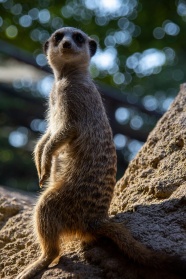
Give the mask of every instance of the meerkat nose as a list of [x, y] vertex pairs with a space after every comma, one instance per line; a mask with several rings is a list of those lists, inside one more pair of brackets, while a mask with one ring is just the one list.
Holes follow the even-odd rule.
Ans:
[[63, 48], [70, 49], [71, 49], [71, 42], [67, 41], [66, 40], [63, 44]]

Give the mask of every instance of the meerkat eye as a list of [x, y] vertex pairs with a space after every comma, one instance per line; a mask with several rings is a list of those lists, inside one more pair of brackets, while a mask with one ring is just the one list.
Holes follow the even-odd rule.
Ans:
[[80, 33], [75, 33], [73, 37], [76, 43], [77, 42], [79, 44], [81, 44], [85, 42], [85, 40], [82, 34]]
[[54, 37], [56, 43], [58, 43], [63, 39], [64, 35], [63, 33], [56, 33]]

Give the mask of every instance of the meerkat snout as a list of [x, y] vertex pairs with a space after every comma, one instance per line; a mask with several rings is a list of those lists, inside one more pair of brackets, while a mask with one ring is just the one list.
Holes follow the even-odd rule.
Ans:
[[62, 45], [64, 49], [71, 49], [72, 45], [71, 46], [71, 42], [66, 40], [67, 41], [64, 41]]

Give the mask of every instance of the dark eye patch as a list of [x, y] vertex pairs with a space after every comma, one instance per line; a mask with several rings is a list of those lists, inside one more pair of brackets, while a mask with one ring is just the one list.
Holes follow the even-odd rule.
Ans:
[[55, 43], [57, 43], [57, 44], [63, 39], [64, 35], [63, 33], [56, 33], [54, 36]]
[[80, 45], [84, 43], [85, 41], [85, 39], [81, 33], [74, 33], [73, 36], [74, 41], [78, 44]]

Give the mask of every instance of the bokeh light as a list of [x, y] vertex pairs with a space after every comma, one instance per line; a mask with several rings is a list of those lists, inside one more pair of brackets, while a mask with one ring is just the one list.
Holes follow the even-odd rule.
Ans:
[[122, 150], [125, 146], [127, 142], [127, 140], [126, 136], [125, 136], [121, 134], [116, 134], [114, 137], [114, 142], [117, 150]]
[[115, 112], [115, 117], [117, 121], [121, 124], [126, 124], [128, 121], [130, 117], [130, 113], [129, 109], [122, 107], [118, 108]]
[[24, 127], [19, 127], [16, 131], [12, 131], [9, 135], [9, 143], [14, 147], [18, 148], [22, 147], [26, 145], [28, 141], [28, 130]]
[[12, 25], [11, 24], [8, 28], [7, 26], [6, 33], [7, 37], [11, 39], [16, 37], [18, 34], [18, 30], [16, 26]]

